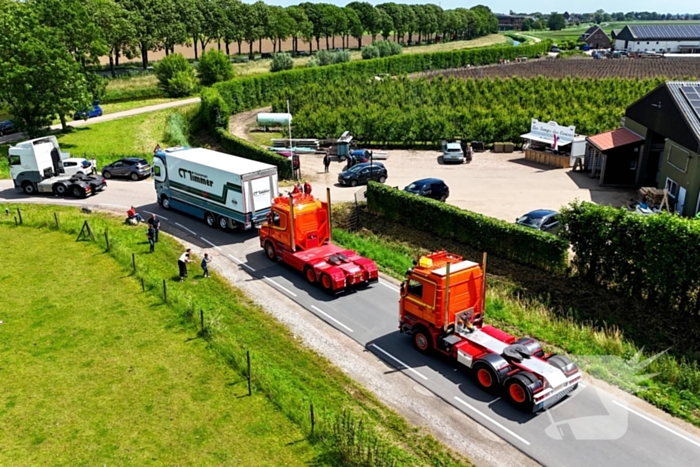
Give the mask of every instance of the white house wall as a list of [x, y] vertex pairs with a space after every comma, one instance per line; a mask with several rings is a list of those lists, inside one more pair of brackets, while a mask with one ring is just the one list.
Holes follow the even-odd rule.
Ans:
[[[649, 51], [658, 52], [663, 52], [678, 53], [680, 50], [680, 46], [696, 47], [700, 48], [700, 38], [695, 40], [671, 41], [656, 41], [652, 40], [648, 41], [627, 41], [620, 39], [616, 39], [614, 42], [615, 50], [634, 52], [645, 52]], [[627, 47], [625, 47], [625, 42], [627, 42]]]

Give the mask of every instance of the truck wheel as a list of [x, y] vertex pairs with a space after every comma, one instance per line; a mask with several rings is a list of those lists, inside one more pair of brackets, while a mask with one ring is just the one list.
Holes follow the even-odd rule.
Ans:
[[429, 332], [422, 327], [414, 331], [412, 336], [414, 344], [418, 351], [422, 353], [427, 353], [431, 352], [432, 348], [432, 338]]
[[497, 392], [498, 384], [498, 380], [497, 376], [491, 367], [485, 363], [476, 363], [473, 368], [477, 385], [486, 392], [491, 393]]
[[223, 216], [220, 216], [218, 219], [218, 223], [219, 227], [223, 230], [226, 230], [228, 227], [229, 223], [227, 218]]
[[26, 181], [22, 184], [22, 188], [25, 194], [30, 195], [35, 194], [36, 192], [36, 188], [35, 186], [32, 182]]
[[276, 251], [274, 245], [269, 241], [265, 243], [265, 249], [266, 255], [271, 261], [275, 261], [276, 262], [278, 260]]
[[131, 180], [136, 181], [140, 180], [139, 179], [139, 175], [136, 173], [132, 173], [130, 176]]
[[205, 212], [205, 218], [204, 218], [207, 225], [212, 228], [216, 226], [216, 220], [215, 216], [211, 213], [207, 212], [206, 214]]
[[166, 210], [168, 210], [171, 208], [170, 199], [166, 196], [165, 195], [161, 197], [161, 203], [162, 207]]
[[532, 383], [530, 380], [529, 375], [524, 373], [519, 373], [506, 380], [505, 387], [507, 397], [511, 404], [524, 411], [531, 412], [533, 408], [533, 398], [532, 393], [528, 386]]
[[312, 267], [308, 266], [304, 269], [304, 274], [307, 280], [310, 284], [314, 284], [316, 281], [316, 275]]
[[60, 196], [64, 196], [65, 195], [67, 191], [67, 187], [65, 185], [61, 184], [58, 184], [54, 186], [54, 191], [56, 194]]
[[75, 185], [72, 189], [72, 195], [77, 198], [81, 198], [85, 197], [85, 190], [81, 188], [82, 187]]
[[332, 281], [329, 275], [327, 274], [322, 274], [320, 281], [321, 281], [322, 288], [328, 292], [332, 292]]
[[111, 173], [108, 171], [104, 171], [103, 170], [102, 175], [105, 179], [111, 179], [112, 177]]

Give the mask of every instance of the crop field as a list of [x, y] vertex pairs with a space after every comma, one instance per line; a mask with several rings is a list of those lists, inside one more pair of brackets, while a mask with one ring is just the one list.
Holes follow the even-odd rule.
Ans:
[[427, 77], [446, 76], [458, 78], [497, 78], [518, 77], [527, 78], [541, 76], [548, 78], [580, 77], [585, 78], [664, 78], [684, 80], [700, 78], [700, 58], [658, 58], [656, 59], [605, 59], [601, 60], [585, 59], [570, 59], [565, 61], [556, 59], [543, 59], [524, 62], [491, 65], [476, 67], [434, 71], [412, 75], [418, 77]]

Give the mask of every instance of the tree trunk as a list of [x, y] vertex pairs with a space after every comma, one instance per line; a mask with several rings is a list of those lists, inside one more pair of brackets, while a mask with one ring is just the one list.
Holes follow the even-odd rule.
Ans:
[[329, 48], [329, 38], [326, 34], [325, 38], [326, 44], [326, 50], [330, 49]]
[[140, 49], [141, 47], [142, 65], [144, 70], [147, 70], [148, 66], [148, 49], [145, 43], [141, 43]]
[[198, 60], [198, 41], [196, 35], [193, 35], [193, 42], [194, 50], [195, 60]]
[[277, 41], [273, 40], [272, 42], [273, 48], [273, 54], [275, 54], [277, 49]]
[[226, 55], [229, 56], [230, 54], [230, 42], [227, 40], [225, 43], [225, 47]]
[[165, 49], [164, 47], [166, 58], [169, 54], [169, 48], [166, 44]]
[[205, 52], [206, 48], [206, 47], [208, 40], [207, 40], [203, 38], [203, 39], [200, 40], [202, 55]]
[[410, 45], [412, 42], [412, 37], [413, 33], [411, 32], [409, 32], [408, 35], [408, 44]]
[[249, 59], [253, 60], [252, 59], [254, 58], [253, 51], [253, 45], [254, 41], [249, 41]]
[[67, 129], [67, 125], [65, 115], [63, 114], [60, 115], [60, 120], [62, 128], [64, 131]]
[[238, 55], [241, 55], [242, 54], [241, 50], [242, 44], [242, 40], [238, 40], [237, 42], [238, 48]]
[[320, 36], [318, 36], [317, 38], [316, 36], [317, 50], [320, 50]]
[[310, 51], [310, 56], [313, 52], [313, 42], [311, 41], [309, 41]]
[[114, 66], [113, 51], [110, 51], [109, 58], [110, 71], [111, 75], [113, 78], [116, 77], [115, 69]]
[[282, 39], [280, 38], [278, 38], [278, 48], [279, 52], [282, 52]]
[[335, 34], [332, 39], [332, 44], [334, 51], [336, 47], [335, 44]]
[[259, 53], [262, 54], [262, 38], [259, 38], [258, 43], [259, 41]]
[[119, 66], [119, 62], [120, 52], [118, 48], [116, 48], [115, 53], [115, 66]]
[[221, 51], [221, 40], [219, 37], [217, 40], [217, 47], [218, 51]]
[[297, 36], [293, 36], [292, 39], [292, 50], [295, 55], [297, 54], [298, 48]]
[[358, 37], [357, 39], [358, 45], [358, 47], [361, 51], [362, 47], [362, 37]]

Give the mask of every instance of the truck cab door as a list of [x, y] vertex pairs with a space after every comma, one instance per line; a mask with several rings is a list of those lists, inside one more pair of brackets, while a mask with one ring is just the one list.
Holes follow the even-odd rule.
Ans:
[[154, 178], [156, 182], [164, 182], [167, 178], [167, 170], [165, 166], [164, 161], [159, 157], [154, 157], [153, 162], [153, 170]]

